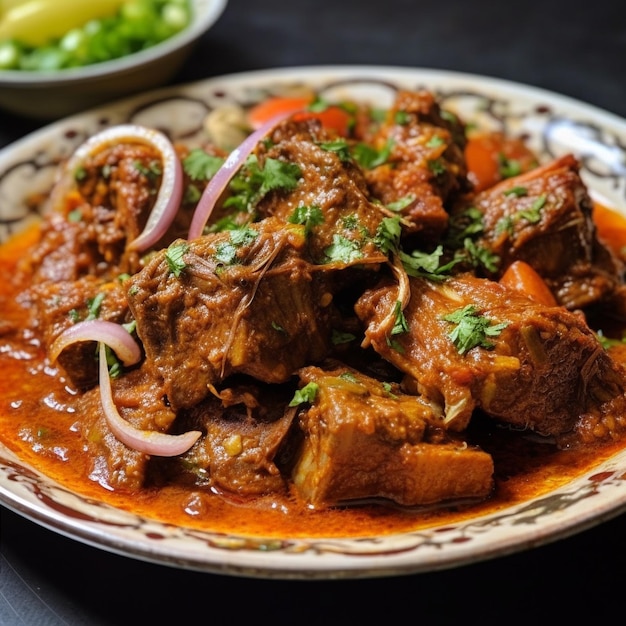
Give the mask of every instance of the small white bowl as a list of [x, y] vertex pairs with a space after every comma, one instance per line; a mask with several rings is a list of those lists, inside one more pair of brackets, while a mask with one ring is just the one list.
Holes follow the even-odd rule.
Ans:
[[174, 36], [152, 47], [121, 58], [77, 68], [71, 68], [46, 72], [40, 71], [0, 70], [0, 107], [22, 116], [44, 120], [54, 120], [131, 94], [161, 86], [167, 82], [183, 64], [197, 40], [217, 21], [227, 4], [227, 0], [191, 0], [193, 15], [189, 26]]

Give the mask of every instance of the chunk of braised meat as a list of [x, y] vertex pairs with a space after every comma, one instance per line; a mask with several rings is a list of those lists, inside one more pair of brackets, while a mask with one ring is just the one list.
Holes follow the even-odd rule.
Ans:
[[320, 211], [321, 220], [313, 220], [309, 226], [308, 248], [311, 261], [315, 263], [333, 263], [332, 247], [339, 245], [352, 249], [351, 254], [362, 258], [377, 257], [380, 261], [385, 261], [374, 242], [378, 227], [384, 215], [371, 200], [363, 173], [351, 158], [342, 158], [341, 154], [332, 148], [333, 135], [327, 133], [316, 119], [298, 122], [288, 121], [276, 127], [266, 148], [263, 143], [257, 153], [262, 167], [268, 158], [295, 165], [299, 170], [299, 179], [296, 186], [289, 190], [279, 189], [271, 191], [262, 198], [255, 208], [260, 217], [274, 216], [288, 222], [297, 221], [296, 210], [309, 209]]
[[[147, 486], [150, 456], [130, 448], [118, 440], [108, 427], [101, 404], [99, 388], [93, 388], [77, 396], [76, 410], [80, 417], [80, 428], [86, 445], [91, 466], [89, 473], [90, 479], [108, 488], [134, 490]], [[124, 376], [112, 380], [112, 393], [115, 404], [122, 418], [138, 429], [178, 434], [182, 431], [176, 429], [176, 415], [167, 404], [161, 384], [145, 366], [126, 372]]]
[[387, 115], [387, 119], [371, 139], [373, 147], [380, 153], [389, 152], [383, 163], [364, 170], [371, 193], [385, 205], [408, 202], [398, 213], [408, 224], [407, 233], [418, 233], [423, 240], [438, 239], [446, 228], [448, 223], [447, 204], [459, 195], [470, 190], [464, 154], [466, 140], [463, 127], [457, 118], [444, 112], [432, 93], [424, 91], [413, 92], [400, 91]]
[[[30, 327], [37, 330], [42, 339], [42, 344], [49, 349], [60, 334], [79, 321], [96, 318], [122, 324], [130, 321], [125, 291], [120, 280], [106, 282], [99, 278], [87, 275], [74, 281], [65, 280], [58, 282], [49, 281], [35, 284], [23, 294], [24, 302], [28, 304], [28, 308], [31, 319]], [[98, 381], [97, 343], [93, 340], [71, 344], [58, 356], [57, 361], [71, 382], [77, 389], [84, 390], [96, 385]]]
[[351, 501], [374, 498], [385, 498], [402, 505], [413, 506], [458, 499], [488, 497], [493, 487], [493, 461], [489, 454], [446, 433], [440, 412], [422, 397], [404, 394], [396, 383], [384, 383], [340, 363], [330, 362], [321, 367], [309, 366], [299, 371], [300, 385], [317, 385], [314, 400], [299, 414], [299, 424], [305, 436], [292, 475], [297, 495], [309, 504], [320, 507]]
[[149, 479], [153, 482], [189, 483], [223, 493], [227, 498], [229, 494], [244, 497], [288, 493], [287, 475], [281, 471], [289, 461], [291, 452], [289, 435], [296, 410], [287, 406], [293, 394], [292, 386], [267, 385], [263, 386], [239, 379], [220, 392], [216, 390], [201, 403], [179, 414], [178, 428], [198, 430], [204, 433], [200, 441], [182, 456], [174, 458], [152, 458]]
[[[166, 393], [173, 407], [190, 407], [207, 397], [208, 385], [215, 385], [234, 373], [247, 374], [263, 382], [274, 383], [285, 382], [298, 367], [326, 356], [332, 349], [331, 338], [336, 316], [332, 292], [327, 285], [327, 273], [303, 260], [307, 239], [302, 226], [288, 225], [276, 218], [268, 218], [243, 230], [216, 233], [187, 242], [180, 241], [155, 255], [145, 268], [128, 280], [128, 302], [149, 362], [165, 382]], [[179, 273], [173, 271], [168, 256], [177, 245], [181, 246], [183, 265]]]
[[[625, 373], [608, 355], [581, 315], [560, 307], [546, 307], [493, 281], [465, 274], [439, 282], [418, 278], [410, 278], [410, 298], [404, 312], [407, 331], [391, 336], [394, 318], [389, 316], [399, 298], [398, 285], [384, 284], [365, 293], [357, 304], [357, 315], [367, 324], [366, 337], [376, 351], [406, 374], [405, 388], [417, 391], [445, 408], [445, 421], [448, 428], [459, 431], [466, 428], [475, 409], [480, 409], [493, 418], [516, 429], [529, 429], [539, 434], [558, 437], [574, 431], [585, 414], [604, 414], [612, 401], [624, 403]], [[492, 337], [478, 331], [496, 325]], [[476, 346], [463, 340], [470, 336], [477, 337]], [[464, 314], [459, 313], [467, 306], [473, 307]], [[459, 335], [457, 344], [451, 332]], [[444, 319], [452, 314], [453, 321]]]
[[478, 209], [483, 217], [484, 232], [476, 239], [476, 245], [496, 255], [499, 259], [497, 270], [491, 276], [498, 279], [514, 260], [523, 260], [534, 268], [545, 281], [559, 303], [570, 310], [586, 308], [610, 298], [624, 282], [624, 268], [622, 263], [598, 238], [592, 216], [593, 204], [579, 171], [579, 164], [573, 155], [568, 155], [526, 173], [506, 180], [474, 196], [462, 207], [454, 207], [455, 217], [469, 206]]
[[[122, 273], [133, 273], [141, 268], [141, 260], [137, 251], [126, 251], [126, 245], [140, 234], [153, 207], [161, 181], [162, 168], [160, 155], [151, 147], [143, 144], [121, 143], [106, 148], [85, 158], [78, 172], [68, 173], [76, 181], [76, 188], [66, 190], [62, 181], [52, 193], [51, 201], [41, 226], [41, 239], [24, 269], [32, 270], [34, 282], [72, 280], [88, 275], [112, 279]], [[156, 247], [167, 243], [188, 230], [191, 217], [191, 206], [183, 203], [167, 233]], [[184, 148], [178, 147], [181, 158], [189, 152]], [[206, 182], [194, 182], [200, 192]], [[187, 177], [184, 184], [191, 183]]]

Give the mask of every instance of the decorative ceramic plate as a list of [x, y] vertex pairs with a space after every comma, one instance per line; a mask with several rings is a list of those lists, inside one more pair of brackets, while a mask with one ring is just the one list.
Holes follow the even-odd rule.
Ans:
[[[182, 568], [241, 576], [314, 579], [397, 575], [449, 568], [538, 546], [583, 530], [626, 511], [626, 450], [602, 463], [587, 474], [536, 499], [457, 524], [400, 534], [353, 539], [263, 539], [200, 531], [159, 523], [75, 494], [31, 468], [0, 443], [0, 503], [39, 524], [74, 539], [121, 555]], [[457, 111], [463, 118], [508, 133], [527, 136], [530, 146], [547, 160], [572, 151], [582, 162], [582, 174], [595, 199], [613, 207], [626, 207], [626, 121], [585, 104], [536, 88], [478, 76], [418, 69], [355, 66], [296, 68], [237, 74], [153, 92], [66, 119], [35, 132], [0, 152], [0, 242], [31, 219], [25, 196], [50, 188], [56, 166], [89, 136], [109, 125], [132, 122], [164, 129], [175, 141], [192, 143], [204, 133], [203, 124], [209, 111], [228, 103], [249, 104], [294, 85], [309, 84], [329, 100], [350, 96], [384, 106], [390, 104], [398, 87], [413, 89], [424, 87], [436, 93], [446, 108]]]

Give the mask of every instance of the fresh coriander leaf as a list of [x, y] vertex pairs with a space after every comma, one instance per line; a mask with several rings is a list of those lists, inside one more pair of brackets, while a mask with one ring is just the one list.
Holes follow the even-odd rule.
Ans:
[[242, 227], [244, 228], [235, 229], [230, 232], [230, 239], [233, 244], [237, 247], [247, 246], [251, 245], [254, 240], [258, 237], [258, 232], [252, 228], [246, 227]]
[[395, 317], [394, 325], [391, 331], [391, 336], [396, 335], [403, 334], [409, 331], [409, 326], [403, 311], [402, 310], [402, 305], [400, 301], [397, 301], [394, 306], [394, 319]]
[[382, 382], [382, 386], [385, 392], [389, 397], [393, 399], [397, 399], [398, 396], [393, 393], [393, 386], [391, 383], [387, 382]]
[[345, 372], [340, 373], [339, 378], [353, 383], [357, 383], [358, 381], [356, 377], [353, 373], [349, 371], [345, 371]]
[[444, 162], [440, 159], [434, 159], [432, 160], [428, 160], [427, 163], [429, 170], [436, 176], [443, 175], [446, 171], [446, 167]]
[[388, 209], [395, 212], [399, 212], [408, 206], [410, 206], [416, 199], [415, 195], [410, 194], [393, 202], [387, 204], [386, 207]]
[[232, 265], [236, 262], [237, 256], [237, 247], [231, 241], [218, 244], [214, 257], [218, 262], [227, 265]]
[[426, 144], [426, 147], [431, 148], [435, 148], [445, 144], [444, 140], [441, 136], [437, 135], [433, 135]]
[[499, 235], [505, 233], [511, 236], [514, 232], [514, 222], [511, 216], [502, 216], [496, 223], [494, 229], [494, 234]]
[[452, 248], [458, 248], [463, 246], [464, 240], [468, 237], [474, 237], [484, 232], [484, 217], [482, 212], [476, 207], [468, 207], [468, 208], [450, 218], [449, 229], [446, 241], [447, 245]]
[[168, 247], [165, 254], [165, 258], [170, 272], [177, 278], [179, 277], [186, 266], [183, 257], [189, 249], [189, 244], [182, 242], [175, 242]]
[[339, 262], [347, 264], [351, 263], [362, 258], [363, 256], [358, 242], [347, 238], [338, 234], [334, 234], [332, 244], [325, 249], [326, 263]]
[[184, 170], [191, 180], [200, 181], [210, 180], [217, 172], [223, 164], [225, 159], [217, 156], [208, 154], [199, 148], [195, 148], [184, 158], [182, 164]]
[[410, 115], [405, 111], [400, 110], [395, 112], [394, 117], [394, 122], [399, 125], [403, 126], [409, 123], [410, 119]]
[[325, 150], [330, 152], [334, 152], [342, 162], [346, 162], [351, 161], [351, 155], [348, 143], [345, 140], [341, 139], [339, 140], [329, 141], [320, 143], [320, 147]]
[[296, 390], [295, 394], [289, 404], [290, 407], [299, 406], [297, 405], [308, 403], [313, 403], [317, 395], [320, 386], [316, 383], [310, 382], [300, 389]]
[[516, 176], [520, 174], [522, 170], [520, 162], [513, 159], [509, 159], [502, 153], [498, 155], [498, 161], [499, 171], [500, 175], [504, 178], [510, 178]]
[[389, 159], [393, 145], [393, 141], [390, 137], [382, 149], [378, 150], [367, 144], [360, 143], [355, 145], [352, 149], [352, 154], [356, 161], [365, 169], [373, 169], [387, 162]]
[[87, 299], [87, 305], [88, 313], [87, 320], [92, 320], [98, 318], [100, 313], [101, 306], [105, 296], [104, 292], [100, 292], [95, 297]]
[[512, 195], [516, 197], [520, 197], [528, 195], [528, 189], [523, 186], [515, 186], [503, 192], [506, 197]]
[[547, 200], [547, 196], [545, 194], [541, 194], [532, 204], [530, 208], [523, 210], [519, 211], [515, 216], [526, 220], [530, 223], [538, 223], [541, 219], [541, 210], [545, 205]]
[[300, 205], [294, 210], [288, 218], [288, 223], [304, 225], [305, 229], [305, 234], [308, 235], [314, 227], [324, 223], [324, 216], [320, 207], [316, 206], [304, 206]]
[[410, 254], [400, 251], [399, 253], [400, 259], [405, 270], [409, 276], [419, 276], [428, 278], [432, 280], [442, 280], [461, 259], [456, 258], [445, 264], [441, 264], [441, 258], [443, 254], [443, 249], [442, 245], [438, 245], [434, 251], [427, 253], [417, 250], [413, 250]]
[[399, 217], [394, 216], [392, 217], [386, 217], [382, 219], [377, 228], [376, 234], [374, 237], [374, 243], [385, 255], [399, 250], [401, 234], [401, 225]]
[[284, 162], [277, 159], [267, 158], [263, 169], [259, 171], [262, 176], [262, 182], [260, 190], [262, 196], [272, 190], [280, 189], [289, 191], [296, 187], [301, 176], [301, 170], [297, 164]]
[[355, 335], [351, 333], [337, 331], [337, 330], [333, 329], [332, 332], [331, 341], [333, 345], [340, 345], [344, 344], [349, 343], [355, 340]]
[[471, 238], [467, 237], [464, 241], [464, 252], [462, 252], [456, 257], [460, 259], [464, 256], [474, 267], [483, 267], [492, 273], [497, 271], [500, 263], [500, 257], [493, 252], [482, 246], [477, 245]]
[[480, 314], [475, 306], [470, 304], [449, 314], [442, 317], [443, 320], [455, 324], [455, 328], [447, 334], [460, 354], [464, 354], [475, 347], [481, 347], [486, 349], [490, 349], [495, 345], [486, 339], [489, 337], [494, 337], [499, 335], [508, 324], [506, 322], [493, 324], [491, 320]]

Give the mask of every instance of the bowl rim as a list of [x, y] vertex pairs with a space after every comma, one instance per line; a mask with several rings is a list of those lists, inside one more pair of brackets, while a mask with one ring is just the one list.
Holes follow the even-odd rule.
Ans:
[[3, 88], [11, 86], [20, 87], [37, 87], [56, 86], [106, 77], [110, 75], [128, 72], [189, 46], [194, 42], [216, 22], [226, 8], [228, 0], [191, 0], [193, 18], [189, 26], [171, 37], [151, 47], [120, 58], [84, 66], [45, 71], [5, 70], [0, 70], [0, 84]]

